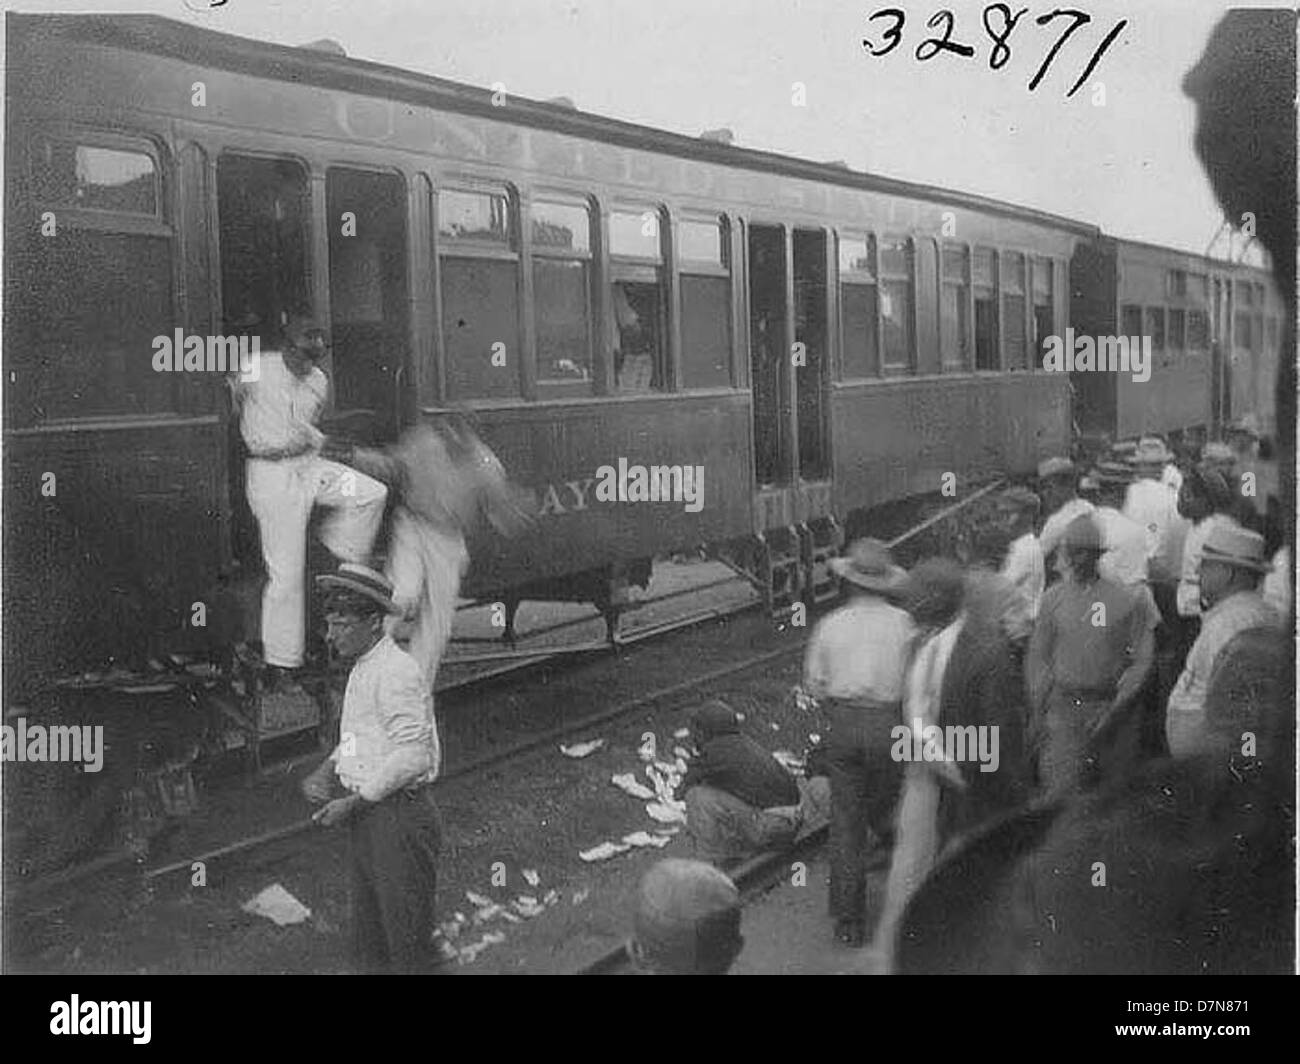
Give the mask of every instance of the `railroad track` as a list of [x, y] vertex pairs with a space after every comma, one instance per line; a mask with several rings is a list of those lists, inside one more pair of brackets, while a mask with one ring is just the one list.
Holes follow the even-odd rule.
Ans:
[[[805, 641], [800, 637], [791, 644], [766, 651], [649, 692], [623, 700], [616, 705], [515, 742], [455, 766], [444, 773], [438, 783], [462, 780], [519, 758], [549, 744], [618, 721], [658, 703], [676, 699], [721, 680], [779, 662], [803, 651]], [[118, 852], [43, 878], [14, 891], [13, 902], [24, 909], [33, 899], [64, 888], [90, 874], [118, 872], [135, 865], [146, 888], [158, 887], [179, 874], [188, 874], [197, 861], [210, 868], [214, 862], [229, 862], [272, 845], [297, 839], [303, 849], [322, 841], [327, 833], [318, 832], [310, 816], [283, 827], [252, 835], [156, 867], [146, 868], [132, 852]], [[957, 503], [933, 515], [890, 540], [888, 544], [893, 549], [961, 511], [1005, 483], [998, 479]], [[752, 871], [743, 866], [736, 874], [762, 879], [761, 860]], [[672, 624], [638, 637], [642, 638], [680, 628], [683, 624]], [[708, 611], [690, 623], [699, 623], [718, 611]], [[779, 861], [789, 856], [788, 852], [770, 857]]]

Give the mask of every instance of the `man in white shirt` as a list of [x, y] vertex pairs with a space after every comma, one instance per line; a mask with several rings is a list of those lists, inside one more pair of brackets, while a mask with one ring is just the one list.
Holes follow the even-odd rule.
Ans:
[[1100, 575], [1121, 586], [1138, 589], [1148, 596], [1148, 537], [1144, 529], [1120, 511], [1131, 480], [1130, 472], [1125, 468], [1114, 463], [1102, 462], [1089, 476], [1095, 487], [1097, 506], [1093, 516], [1101, 532], [1104, 551], [1098, 566]]
[[[344, 698], [338, 747], [302, 784], [307, 798], [322, 807], [313, 817], [325, 827], [347, 821], [351, 831], [352, 937], [357, 964], [365, 971], [417, 973], [434, 964], [434, 901], [440, 830], [429, 787], [440, 771], [441, 753], [431, 694], [419, 665], [385, 633], [385, 618], [395, 612], [391, 584], [381, 574], [364, 566], [343, 563], [337, 573], [320, 575], [316, 582], [324, 593], [329, 641], [341, 657], [354, 661]], [[350, 793], [330, 800], [335, 780]]]
[[1188, 473], [1180, 492], [1178, 505], [1180, 514], [1193, 523], [1184, 541], [1183, 556], [1177, 594], [1177, 610], [1180, 617], [1197, 618], [1202, 614], [1199, 579], [1201, 553], [1205, 540], [1218, 524], [1234, 525], [1238, 523], [1230, 516], [1234, 503], [1231, 490], [1221, 473], [1208, 463], [1202, 463]]
[[1039, 496], [1042, 500], [1042, 512], [1048, 515], [1038, 538], [1043, 558], [1051, 572], [1052, 557], [1066, 529], [1077, 517], [1093, 513], [1093, 504], [1077, 496], [1077, 471], [1073, 462], [1063, 457], [1052, 457], [1041, 462], [1038, 467]]
[[820, 621], [812, 633], [806, 653], [804, 687], [824, 708], [830, 724], [827, 752], [831, 790], [830, 859], [830, 907], [838, 940], [855, 948], [865, 941], [866, 885], [864, 859], [868, 828], [879, 837], [888, 830], [901, 778], [901, 766], [891, 758], [892, 730], [900, 721], [903, 677], [913, 630], [909, 615], [892, 603], [905, 585], [906, 573], [893, 563], [887, 547], [875, 539], [855, 541], [846, 557], [832, 560], [831, 568], [857, 591], [853, 600]]
[[1032, 631], [1046, 583], [1046, 566], [1039, 540], [1034, 531], [1040, 500], [1026, 488], [1013, 488], [1003, 493], [998, 500], [999, 509], [1006, 515], [1012, 539], [1000, 571], [1014, 590], [1012, 609], [1006, 619], [1007, 632], [1015, 643], [1026, 643]]
[[1280, 627], [1282, 620], [1260, 593], [1260, 583], [1271, 567], [1265, 559], [1263, 536], [1238, 526], [1218, 525], [1208, 534], [1201, 551], [1200, 583], [1202, 602], [1207, 608], [1202, 620], [1200, 632], [1167, 703], [1166, 732], [1170, 753], [1176, 757], [1191, 756], [1205, 749], [1207, 742], [1206, 708], [1210, 681], [1220, 652], [1239, 634], [1247, 629]]
[[260, 377], [253, 381], [237, 380], [233, 385], [235, 407], [249, 455], [246, 471], [248, 503], [258, 523], [267, 580], [262, 599], [261, 633], [270, 689], [279, 685], [285, 671], [301, 667], [304, 658], [307, 529], [314, 504], [327, 506], [334, 512], [321, 528], [321, 540], [340, 561], [366, 563], [383, 516], [386, 490], [377, 480], [321, 455], [327, 439], [316, 425], [328, 399], [329, 380], [316, 363], [328, 348], [323, 331], [312, 319], [299, 317], [288, 323], [278, 350], [262, 352]]
[[1171, 608], [1176, 598], [1176, 584], [1181, 571], [1183, 541], [1190, 525], [1177, 511], [1177, 494], [1163, 478], [1164, 469], [1174, 458], [1163, 442], [1155, 437], [1144, 437], [1138, 444], [1133, 461], [1137, 477], [1127, 490], [1123, 508], [1124, 514], [1147, 532], [1149, 573], [1162, 614]]

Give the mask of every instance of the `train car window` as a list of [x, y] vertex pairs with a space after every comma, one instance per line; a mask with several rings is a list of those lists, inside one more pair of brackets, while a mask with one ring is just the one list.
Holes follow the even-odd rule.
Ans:
[[1178, 298], [1187, 296], [1187, 272], [1180, 270], [1168, 270], [1166, 278], [1167, 296]]
[[679, 258], [683, 264], [687, 263], [723, 267], [726, 262], [725, 250], [726, 245], [724, 224], [720, 221], [711, 222], [683, 221], [678, 229]]
[[725, 219], [710, 222], [684, 221], [678, 227], [680, 269], [683, 386], [687, 388], [724, 387], [731, 384], [732, 290], [726, 250], [729, 243]]
[[1265, 302], [1265, 288], [1263, 284], [1255, 284], [1255, 300], [1256, 304], [1262, 306]]
[[532, 246], [533, 300], [537, 355], [537, 378], [539, 382], [592, 382], [591, 212], [589, 206], [551, 202], [533, 201], [530, 210]]
[[662, 249], [662, 217], [659, 211], [650, 209], [640, 212], [610, 212], [611, 285], [614, 320], [614, 391], [618, 394], [639, 394], [668, 390], [666, 329], [667, 319], [667, 302]]
[[1003, 262], [1004, 269], [1002, 279], [1003, 339], [1005, 358], [1004, 368], [1012, 371], [1028, 369], [1028, 351], [1026, 333], [1025, 258], [1022, 253], [1007, 253]]
[[1031, 362], [1030, 369], [1042, 364], [1041, 359], [1045, 356], [1047, 341], [1055, 332], [1054, 293], [1054, 262], [1047, 258], [1034, 258], [1032, 269], [1034, 344], [1037, 362]]
[[864, 379], [878, 376], [880, 371], [878, 340], [878, 298], [875, 273], [875, 242], [873, 236], [863, 239], [840, 236], [838, 240], [843, 375], [845, 379]]
[[1121, 318], [1122, 334], [1130, 338], [1140, 337], [1143, 331], [1143, 320], [1141, 307], [1133, 304], [1124, 304], [1121, 310]]
[[1180, 351], [1186, 349], [1186, 320], [1185, 311], [1181, 309], [1170, 309], [1168, 313], [1168, 334], [1169, 346], [1173, 349]]
[[969, 368], [971, 339], [970, 316], [969, 255], [964, 246], [944, 246], [941, 251], [942, 273], [940, 317], [942, 369], [961, 372]]
[[662, 262], [661, 221], [659, 213], [653, 209], [637, 213], [612, 212], [610, 216], [610, 251], [612, 256], [627, 258], [638, 258], [656, 262]]
[[910, 239], [883, 239], [879, 245], [880, 278], [879, 285], [879, 310], [882, 329], [884, 368], [888, 371], [908, 371], [914, 365], [914, 310], [913, 253]]
[[1201, 301], [1208, 304], [1210, 299], [1210, 281], [1208, 275], [1200, 274], [1192, 275], [1193, 292], [1200, 297]]
[[1165, 315], [1164, 308], [1156, 307], [1146, 307], [1145, 314], [1146, 335], [1150, 335], [1154, 351], [1162, 351], [1165, 347]]
[[1235, 286], [1237, 299], [1239, 304], [1245, 306], [1253, 305], [1254, 287], [1250, 282], [1244, 281], [1237, 281]]
[[228, 331], [256, 333], [273, 338], [290, 316], [310, 311], [307, 266], [310, 208], [307, 173], [302, 166], [290, 160], [254, 158], [226, 153], [218, 159], [217, 178], [223, 309]]
[[1279, 326], [1278, 319], [1270, 317], [1267, 321], [1266, 326], [1267, 348], [1270, 351], [1276, 351], [1279, 344], [1278, 331], [1279, 333]]
[[446, 393], [449, 400], [517, 397], [520, 393], [519, 257], [512, 215], [514, 199], [505, 192], [439, 190], [437, 202]]
[[365, 422], [354, 425], [354, 432], [376, 440], [395, 437], [399, 424], [400, 398], [408, 351], [408, 305], [406, 213], [406, 186], [399, 175], [333, 168], [326, 173], [326, 194], [329, 241], [330, 296], [333, 382], [338, 411], [364, 413]]
[[1209, 345], [1209, 318], [1206, 312], [1198, 310], [1192, 310], [1188, 312], [1187, 329], [1187, 348], [1193, 350], [1207, 350]]
[[821, 480], [829, 475], [828, 429], [829, 425], [827, 335], [827, 234], [824, 230], [795, 228], [793, 232], [792, 251], [795, 340], [803, 345], [803, 358], [794, 366], [798, 467], [800, 476], [807, 480]]
[[1253, 319], [1251, 351], [1258, 352], [1263, 351], [1264, 331], [1264, 323], [1262, 315], [1256, 314]]
[[486, 193], [443, 190], [438, 194], [438, 236], [449, 240], [481, 242], [507, 248], [511, 247], [510, 202], [505, 193]]
[[999, 369], [998, 342], [999, 324], [998, 320], [997, 281], [997, 252], [991, 249], [977, 248], [974, 254], [972, 271], [973, 279], [975, 318], [975, 343], [976, 371], [992, 371]]
[[33, 193], [38, 202], [50, 207], [62, 207], [159, 216], [160, 201], [159, 176], [154, 160], [148, 153], [103, 147], [46, 137], [37, 141], [33, 155]]

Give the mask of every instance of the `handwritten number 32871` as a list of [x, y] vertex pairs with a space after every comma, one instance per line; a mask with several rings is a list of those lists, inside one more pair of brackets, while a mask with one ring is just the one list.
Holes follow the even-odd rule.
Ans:
[[[1011, 52], [1008, 40], [1027, 8], [1013, 12], [1007, 4], [997, 3], [985, 6], [982, 16], [983, 26], [992, 42], [989, 54], [989, 67], [994, 70], [1000, 69], [1010, 60]], [[927, 27], [941, 31], [941, 36], [928, 37], [914, 50], [918, 61], [928, 61], [943, 51], [967, 58], [974, 57], [975, 47], [952, 39], [956, 20], [950, 10], [944, 9], [936, 12], [926, 23]], [[1060, 50], [1074, 33], [1092, 21], [1091, 16], [1083, 11], [1059, 8], [1034, 19], [1039, 26], [1045, 26], [1062, 19], [1069, 21], [1050, 49], [1027, 86], [1032, 91], [1038, 87]], [[878, 47], [865, 37], [861, 43], [870, 55], [878, 57], [888, 54], [901, 43], [906, 14], [898, 8], [880, 9], [868, 17], [868, 21], [889, 20], [891, 24], [885, 27]], [[1127, 25], [1127, 19], [1121, 19], [1102, 40], [1066, 96], [1072, 97], [1092, 73], [1106, 52]]]

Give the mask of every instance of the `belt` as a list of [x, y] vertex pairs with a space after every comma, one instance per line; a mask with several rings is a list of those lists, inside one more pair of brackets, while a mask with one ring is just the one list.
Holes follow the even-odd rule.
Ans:
[[1115, 697], [1117, 690], [1114, 685], [1094, 687], [1058, 687], [1060, 694], [1078, 701], [1106, 701], [1111, 700]]
[[251, 458], [268, 461], [278, 461], [303, 456], [311, 453], [313, 449], [309, 444], [298, 449], [286, 448], [250, 454]]

